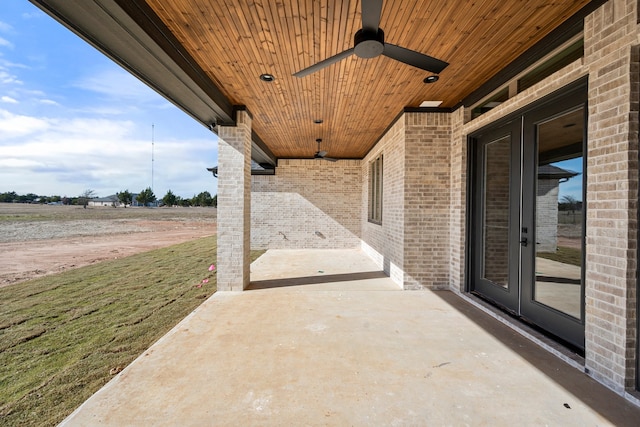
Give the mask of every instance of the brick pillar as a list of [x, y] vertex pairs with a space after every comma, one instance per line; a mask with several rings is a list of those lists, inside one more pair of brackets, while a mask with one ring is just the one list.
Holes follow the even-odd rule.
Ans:
[[403, 255], [404, 289], [446, 289], [450, 287], [449, 267], [451, 260], [449, 237], [450, 220], [449, 215], [450, 211], [451, 133], [451, 114], [444, 112], [411, 112], [404, 115], [405, 124], [404, 135], [405, 146], [404, 159], [404, 193]]
[[464, 292], [465, 286], [466, 223], [467, 171], [467, 136], [464, 132], [464, 115], [469, 111], [462, 107], [453, 113], [451, 118], [452, 134], [450, 157], [451, 166], [450, 177], [450, 186], [451, 190], [450, 199], [450, 227], [449, 238], [451, 250], [449, 264], [450, 290]]
[[585, 310], [586, 323], [585, 338], [585, 366], [594, 377], [620, 392], [633, 387], [635, 378], [637, 237], [638, 191], [638, 59], [636, 9], [627, 7], [629, 1], [611, 0], [585, 19], [585, 63], [589, 68], [589, 108], [587, 168], [587, 200]]
[[247, 287], [250, 281], [250, 247], [251, 143], [251, 118], [248, 111], [237, 111], [237, 126], [220, 126], [219, 130], [218, 175], [218, 213], [217, 217], [218, 229], [217, 260], [218, 265], [217, 280], [217, 291], [242, 291]]

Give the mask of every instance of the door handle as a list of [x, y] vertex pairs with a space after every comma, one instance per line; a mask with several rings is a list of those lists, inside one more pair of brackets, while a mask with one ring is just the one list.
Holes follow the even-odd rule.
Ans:
[[522, 240], [521, 239], [519, 243], [523, 246], [526, 247], [528, 244], [528, 239], [525, 237], [523, 237]]

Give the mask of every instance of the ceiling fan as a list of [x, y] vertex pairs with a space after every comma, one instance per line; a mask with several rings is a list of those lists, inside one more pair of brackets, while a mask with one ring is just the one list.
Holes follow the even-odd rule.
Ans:
[[433, 57], [395, 45], [385, 42], [383, 30], [379, 26], [383, 0], [361, 0], [362, 28], [354, 34], [354, 47], [319, 62], [292, 75], [300, 78], [318, 71], [355, 53], [359, 58], [373, 58], [382, 55], [415, 67], [438, 74], [446, 67], [448, 63]]
[[327, 157], [326, 158], [327, 152], [325, 151], [321, 151], [320, 148], [320, 144], [322, 141], [322, 139], [316, 139], [316, 141], [318, 145], [318, 150], [314, 155], [314, 159], [320, 159], [327, 160], [332, 162], [336, 162], [338, 159]]

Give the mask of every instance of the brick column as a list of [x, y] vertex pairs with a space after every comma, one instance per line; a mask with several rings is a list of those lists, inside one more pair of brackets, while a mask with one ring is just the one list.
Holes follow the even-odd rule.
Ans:
[[637, 234], [638, 194], [638, 58], [636, 13], [627, 0], [610, 0], [585, 20], [585, 63], [589, 68], [589, 108], [587, 168], [587, 200], [585, 309], [586, 313], [585, 348], [586, 367], [594, 377], [619, 392], [633, 388], [635, 378]]
[[451, 114], [444, 112], [411, 112], [404, 115], [405, 125], [404, 140], [405, 144], [404, 163], [404, 195], [403, 254], [404, 290], [429, 289], [448, 289], [450, 285], [449, 268], [451, 261], [450, 244], [449, 240], [451, 193], [450, 184], [451, 162], [450, 158], [451, 146]]
[[218, 213], [217, 217], [218, 229], [217, 260], [218, 265], [217, 280], [217, 291], [242, 291], [247, 287], [250, 281], [250, 248], [251, 142], [251, 118], [248, 111], [237, 111], [237, 126], [220, 126], [219, 130], [218, 175]]
[[450, 289], [461, 292], [465, 290], [466, 221], [467, 173], [467, 136], [464, 132], [464, 122], [465, 108], [461, 107], [453, 113], [451, 118], [452, 138], [450, 156], [450, 164], [451, 168], [450, 175], [450, 204], [449, 208], [450, 226], [449, 240], [450, 244], [449, 276], [450, 284]]

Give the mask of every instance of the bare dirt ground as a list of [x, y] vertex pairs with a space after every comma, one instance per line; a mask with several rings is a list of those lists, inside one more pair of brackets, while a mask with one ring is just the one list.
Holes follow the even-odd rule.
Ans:
[[216, 210], [212, 208], [132, 208], [90, 207], [86, 209], [76, 206], [54, 206], [11, 204], [0, 203], [0, 287], [22, 282], [35, 278], [111, 259], [124, 257], [157, 248], [169, 246], [202, 237], [216, 234]]

